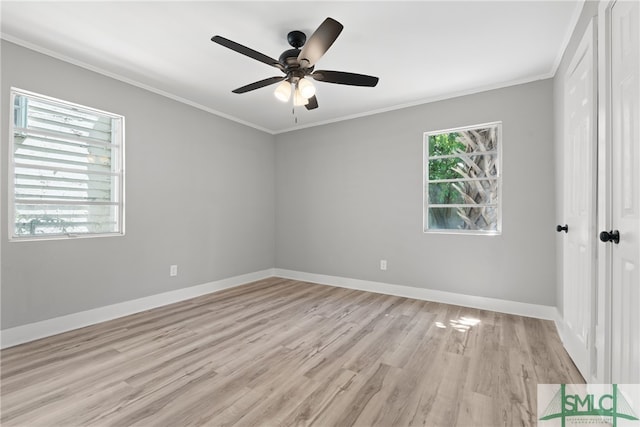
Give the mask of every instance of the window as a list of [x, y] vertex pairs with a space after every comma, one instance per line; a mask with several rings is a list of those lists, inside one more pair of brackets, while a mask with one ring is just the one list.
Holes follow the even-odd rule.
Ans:
[[496, 235], [501, 233], [501, 173], [500, 156], [501, 122], [424, 133], [424, 232], [440, 232]]
[[123, 146], [124, 120], [121, 116], [12, 88], [11, 93], [12, 113], [11, 124], [9, 180], [9, 231], [11, 240], [28, 240], [36, 238], [63, 238], [68, 237], [124, 234], [124, 187]]

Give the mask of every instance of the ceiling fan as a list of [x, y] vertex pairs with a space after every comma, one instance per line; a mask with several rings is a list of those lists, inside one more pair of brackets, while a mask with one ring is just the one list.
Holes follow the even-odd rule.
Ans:
[[321, 70], [314, 70], [316, 62], [322, 57], [335, 41], [343, 29], [343, 25], [331, 18], [327, 18], [316, 30], [307, 41], [306, 35], [300, 31], [289, 31], [287, 38], [288, 42], [293, 48], [283, 52], [277, 60], [254, 50], [218, 35], [214, 36], [211, 40], [216, 43], [261, 62], [279, 69], [286, 75], [271, 77], [243, 86], [232, 91], [234, 93], [244, 93], [280, 82], [274, 93], [279, 100], [286, 102], [291, 98], [292, 92], [294, 106], [304, 106], [309, 110], [317, 108], [318, 104], [315, 94], [315, 87], [309, 78], [322, 82], [356, 86], [375, 87], [379, 79], [373, 76], [339, 71]]

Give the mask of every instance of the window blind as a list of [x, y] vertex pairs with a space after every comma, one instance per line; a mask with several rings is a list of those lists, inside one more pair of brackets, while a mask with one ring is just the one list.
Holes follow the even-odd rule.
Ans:
[[13, 237], [123, 233], [123, 117], [54, 99], [14, 90], [13, 95], [13, 142], [12, 147], [13, 165]]

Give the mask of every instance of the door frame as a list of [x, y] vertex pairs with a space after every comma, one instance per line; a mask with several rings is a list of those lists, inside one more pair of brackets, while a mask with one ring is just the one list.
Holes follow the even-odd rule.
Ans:
[[[612, 191], [611, 112], [611, 10], [617, 0], [601, 0], [598, 9], [598, 125], [597, 208], [597, 230], [611, 230], [612, 212], [612, 206], [611, 199]], [[598, 243], [596, 251], [597, 263], [594, 323], [594, 345], [597, 355], [593, 381], [601, 383], [610, 383], [612, 374], [611, 359], [611, 334], [612, 312], [611, 283], [612, 273], [612, 245]]]

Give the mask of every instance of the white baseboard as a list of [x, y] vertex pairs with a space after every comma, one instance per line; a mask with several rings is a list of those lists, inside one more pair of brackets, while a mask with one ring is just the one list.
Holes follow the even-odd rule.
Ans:
[[564, 339], [565, 334], [566, 326], [564, 319], [558, 308], [556, 308], [555, 314], [554, 321], [558, 335], [563, 343], [565, 342], [565, 337]]
[[268, 269], [245, 274], [159, 294], [88, 310], [11, 328], [0, 331], [0, 348], [5, 348], [102, 322], [188, 299], [221, 290], [260, 280], [274, 276], [274, 269]]
[[499, 312], [549, 320], [558, 320], [557, 307], [505, 300], [493, 298], [474, 296], [443, 291], [400, 285], [356, 279], [302, 272], [284, 269], [276, 268], [274, 274], [279, 277], [327, 285], [391, 295], [450, 304]]

